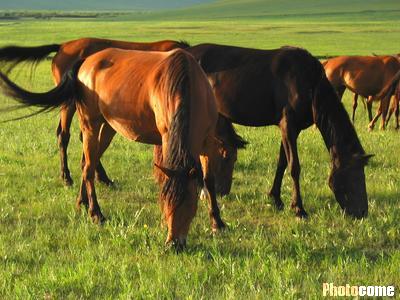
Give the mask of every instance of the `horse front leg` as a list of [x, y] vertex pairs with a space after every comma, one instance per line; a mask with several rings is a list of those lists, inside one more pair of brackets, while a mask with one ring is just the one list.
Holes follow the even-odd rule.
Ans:
[[74, 114], [76, 110], [75, 105], [70, 105], [61, 109], [60, 115], [60, 119], [59, 124], [57, 130], [57, 136], [58, 144], [60, 152], [61, 168], [61, 178], [66, 186], [70, 186], [74, 183], [70, 175], [70, 171], [68, 167], [68, 163], [67, 150], [70, 138], [70, 128]]
[[355, 92], [353, 100], [353, 104], [352, 119], [353, 125], [355, 120], [355, 115], [358, 104], [358, 94], [356, 93]]
[[115, 135], [115, 132], [113, 128], [107, 123], [103, 123], [102, 127], [101, 127], [99, 139], [100, 139], [100, 147], [99, 160], [98, 164], [96, 168], [95, 176], [97, 181], [104, 184], [108, 186], [113, 186], [114, 182], [109, 178], [102, 164], [100, 159], [103, 154], [110, 144], [112, 140]]
[[371, 122], [373, 117], [372, 116], [372, 98], [370, 97], [369, 96], [366, 100], [367, 105], [368, 117], [369, 122]]
[[217, 200], [215, 184], [215, 177], [212, 171], [214, 166], [212, 165], [213, 163], [211, 157], [207, 155], [200, 155], [200, 162], [202, 167], [203, 173], [203, 180], [204, 184], [202, 193], [204, 194], [208, 202], [208, 210], [211, 223], [212, 232], [216, 232], [226, 228], [226, 226], [222, 219], [220, 215], [220, 211]]
[[279, 210], [283, 210], [284, 206], [284, 204], [281, 199], [281, 188], [283, 176], [287, 166], [287, 160], [283, 144], [281, 141], [279, 157], [276, 171], [274, 180], [273, 185], [268, 195], [274, 200], [274, 204], [277, 209]]
[[300, 165], [297, 148], [297, 139], [299, 132], [295, 126], [295, 122], [293, 117], [293, 113], [289, 108], [285, 108], [283, 113], [283, 117], [279, 125], [281, 130], [283, 147], [287, 158], [288, 166], [293, 182], [292, 198], [291, 207], [295, 212], [296, 216], [300, 218], [304, 218], [307, 217], [307, 214], [303, 207], [303, 205], [300, 190]]

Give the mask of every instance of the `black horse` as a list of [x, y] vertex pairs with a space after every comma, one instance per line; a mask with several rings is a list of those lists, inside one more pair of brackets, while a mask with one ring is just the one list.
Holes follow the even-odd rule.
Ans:
[[348, 214], [357, 217], [367, 216], [368, 207], [364, 169], [371, 155], [366, 155], [347, 113], [325, 75], [324, 69], [320, 62], [304, 49], [292, 47], [284, 47], [274, 50], [261, 50], [211, 44], [202, 44], [187, 49], [197, 60], [207, 75], [216, 95], [218, 111], [232, 122], [247, 126], [264, 126], [275, 125], [279, 126], [282, 136], [278, 165], [273, 185], [269, 193], [278, 209], [283, 209], [283, 203], [280, 196], [282, 179], [285, 170], [288, 166], [293, 182], [293, 194], [291, 206], [299, 218], [307, 216], [303, 206], [299, 184], [300, 166], [297, 148], [297, 138], [300, 132], [315, 123], [321, 133], [331, 157], [332, 164], [329, 185], [342, 209]]

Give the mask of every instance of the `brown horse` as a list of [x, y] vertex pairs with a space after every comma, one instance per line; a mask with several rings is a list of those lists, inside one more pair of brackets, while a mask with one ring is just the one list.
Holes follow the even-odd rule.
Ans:
[[[95, 53], [108, 48], [116, 48], [130, 50], [155, 51], [169, 51], [176, 48], [187, 48], [189, 45], [185, 42], [166, 40], [148, 43], [129, 42], [114, 40], [91, 38], [83, 38], [66, 42], [62, 44], [56, 44], [33, 47], [28, 47], [10, 46], [0, 49], [0, 61], [7, 64], [7, 71], [9, 71], [19, 63], [26, 61], [31, 62], [35, 64], [46, 58], [50, 53], [57, 52], [52, 61], [52, 71], [55, 84], [57, 85], [66, 71], [70, 69], [76, 61], [83, 59]], [[68, 145], [70, 138], [70, 127], [76, 109], [74, 105], [61, 107], [60, 120], [57, 130], [58, 143], [60, 151], [61, 165], [61, 177], [66, 185], [72, 185], [73, 183], [68, 166], [67, 151]], [[99, 181], [109, 185], [113, 183], [108, 177], [100, 161], [96, 169], [96, 177]]]
[[[381, 100], [377, 113], [368, 126], [371, 131], [378, 118], [382, 113], [382, 119], [381, 128], [384, 129], [386, 124], [386, 118], [390, 101], [390, 97], [386, 97], [383, 101], [376, 96], [382, 92], [385, 86], [391, 82], [393, 78], [400, 68], [400, 62], [396, 56], [390, 55], [383, 56], [341, 56], [329, 59], [323, 63], [327, 77], [337, 92], [341, 99], [346, 88], [359, 95], [366, 98], [370, 97], [368, 102], [369, 118], [373, 117], [370, 112], [372, 101], [376, 101]], [[353, 102], [353, 122], [354, 120], [355, 110], [357, 106], [356, 99]]]
[[82, 131], [85, 162], [82, 172], [82, 182], [76, 205], [80, 207], [83, 203], [87, 208], [94, 222], [102, 222], [104, 218], [97, 200], [94, 183], [95, 169], [101, 156], [107, 148], [116, 132], [132, 140], [144, 143], [161, 145], [165, 164], [159, 167], [166, 175], [161, 191], [160, 199], [168, 230], [167, 243], [171, 242], [180, 250], [185, 244], [189, 226], [197, 210], [197, 178], [201, 173], [199, 156], [205, 157], [207, 171], [212, 164], [211, 154], [216, 149], [215, 130], [218, 115], [215, 98], [206, 76], [192, 56], [183, 50], [178, 49], [168, 52], [150, 52], [107, 49], [90, 56], [82, 62], [76, 63], [71, 71], [64, 74], [58, 86], [48, 93], [31, 93], [17, 86], [1, 73], [1, 87], [4, 93], [25, 105], [42, 106], [45, 110], [64, 105], [76, 105]]
[[356, 217], [367, 216], [368, 208], [364, 168], [370, 156], [366, 155], [348, 115], [327, 78], [320, 62], [305, 50], [299, 48], [289, 47], [273, 50], [261, 50], [211, 44], [204, 44], [185, 49], [196, 58], [207, 75], [216, 96], [218, 111], [232, 122], [248, 126], [262, 126], [275, 125], [279, 126], [282, 136], [278, 166], [270, 195], [279, 209], [284, 208], [280, 197], [283, 174], [288, 165], [293, 181], [293, 196], [291, 205], [298, 217], [303, 217], [307, 215], [303, 207], [299, 184], [300, 168], [296, 142], [300, 131], [315, 123], [320, 131], [331, 155], [332, 163], [329, 185], [335, 195], [336, 199], [345, 212]]

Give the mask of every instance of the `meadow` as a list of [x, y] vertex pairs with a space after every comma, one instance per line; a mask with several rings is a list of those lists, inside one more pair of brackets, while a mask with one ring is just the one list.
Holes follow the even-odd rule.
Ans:
[[[301, 184], [305, 208], [311, 217], [299, 222], [289, 208], [292, 180], [285, 174], [282, 195], [286, 206], [283, 212], [274, 211], [267, 194], [274, 177], [279, 148], [280, 132], [276, 127], [262, 128], [235, 127], [249, 143], [247, 149], [240, 151], [234, 174], [234, 182], [231, 194], [219, 200], [223, 217], [230, 228], [215, 235], [211, 233], [206, 204], [200, 200], [197, 214], [190, 231], [187, 250], [179, 255], [165, 250], [163, 245], [166, 235], [157, 201], [158, 190], [152, 178], [152, 146], [127, 141], [117, 135], [102, 162], [116, 183], [114, 188], [97, 185], [98, 198], [108, 222], [102, 226], [93, 225], [86, 214], [74, 212], [74, 201], [78, 191], [80, 146], [78, 123], [74, 121], [69, 152], [71, 170], [75, 183], [73, 187], [64, 187], [59, 177], [59, 158], [55, 133], [59, 118], [56, 111], [24, 120], [0, 124], [0, 299], [7, 299], [134, 299], [161, 298], [216, 299], [317, 299], [322, 297], [322, 283], [361, 285], [394, 285], [398, 296], [400, 292], [400, 189], [399, 166], [400, 133], [394, 130], [392, 124], [384, 131], [367, 132], [367, 113], [359, 104], [355, 126], [366, 152], [376, 154], [365, 171], [370, 208], [368, 219], [354, 220], [343, 215], [327, 185], [330, 164], [329, 157], [318, 130], [311, 128], [301, 133], [298, 144], [302, 167]], [[400, 36], [399, 12], [389, 14], [370, 12], [347, 16], [250, 17], [175, 21], [145, 18], [133, 21], [128, 18], [85, 20], [4, 20], [0, 22], [0, 44], [41, 45], [88, 36], [140, 41], [167, 39], [183, 39], [191, 43], [212, 42], [268, 49], [288, 45], [302, 46], [318, 57], [350, 54], [397, 53]], [[28, 89], [44, 92], [53, 86], [49, 60], [39, 65], [32, 79], [26, 67], [14, 71], [12, 78]], [[23, 115], [32, 111], [24, 109], [0, 114], [0, 121]], [[0, 108], [10, 107], [14, 102], [0, 96]], [[352, 94], [346, 93], [343, 101], [349, 112]]]

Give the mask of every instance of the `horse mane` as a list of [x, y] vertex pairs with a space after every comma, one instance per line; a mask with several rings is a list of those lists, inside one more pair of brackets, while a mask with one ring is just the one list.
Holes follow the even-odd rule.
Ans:
[[178, 95], [180, 98], [180, 102], [174, 116], [171, 121], [168, 132], [167, 153], [164, 162], [164, 167], [174, 170], [180, 171], [182, 175], [167, 177], [161, 191], [162, 199], [168, 201], [168, 205], [174, 209], [181, 205], [186, 193], [187, 184], [189, 179], [186, 175], [187, 171], [196, 166], [196, 160], [192, 157], [190, 149], [189, 136], [191, 107], [190, 102], [190, 94], [189, 63], [185, 53], [181, 50], [177, 50], [163, 62], [166, 64], [166, 75], [161, 82], [163, 86], [161, 91], [167, 97], [166, 101], [166, 105], [171, 105]]
[[334, 89], [326, 77], [325, 73], [321, 64], [318, 62], [319, 66], [317, 66], [320, 77], [313, 92], [313, 111], [314, 123], [316, 124], [320, 131], [328, 150], [334, 150], [341, 162], [351, 160], [352, 155], [357, 154], [366, 154], [359, 140], [354, 127], [342, 103], [339, 99]]
[[180, 40], [177, 42], [181, 45], [179, 46], [182, 46], [182, 49], [185, 49], [191, 47], [190, 43], [185, 40]]

